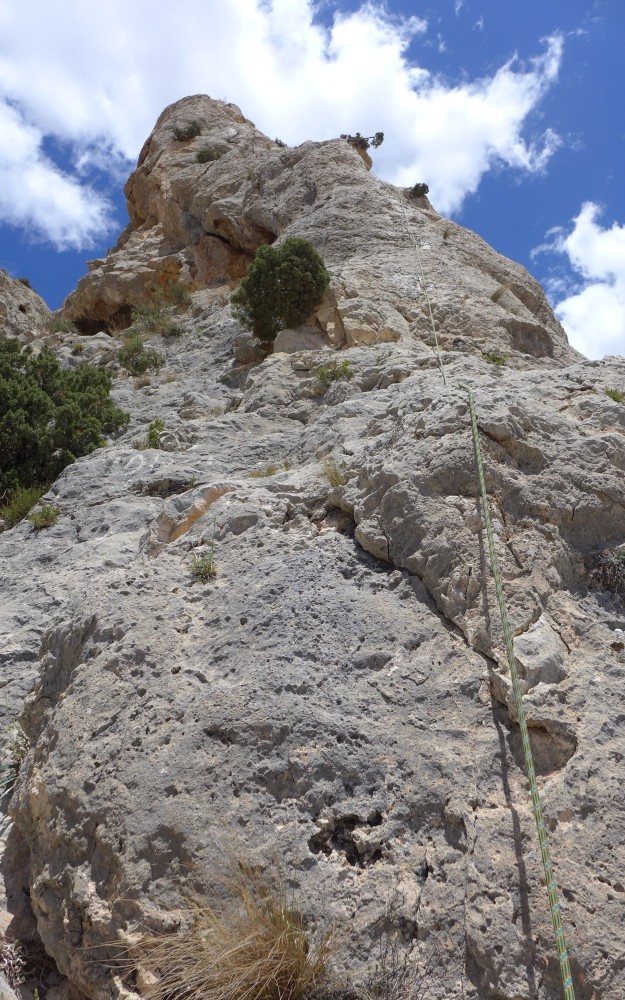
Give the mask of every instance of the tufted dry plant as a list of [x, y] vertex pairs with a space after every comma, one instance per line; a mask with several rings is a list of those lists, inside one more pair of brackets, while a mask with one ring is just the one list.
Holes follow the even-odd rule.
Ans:
[[330, 947], [329, 934], [313, 945], [309, 940], [302, 917], [297, 910], [292, 896], [279, 875], [272, 877], [261, 875], [251, 866], [239, 866], [238, 871], [226, 887], [232, 902], [223, 910], [218, 911], [204, 898], [192, 901], [193, 918], [191, 927], [176, 934], [145, 937], [139, 945], [146, 965], [160, 977], [149, 993], [149, 1000], [306, 1000], [325, 979]]

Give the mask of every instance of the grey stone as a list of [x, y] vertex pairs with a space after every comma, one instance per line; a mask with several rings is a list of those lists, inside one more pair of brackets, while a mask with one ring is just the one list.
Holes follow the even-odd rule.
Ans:
[[[625, 996], [623, 909], [625, 737], [623, 727], [625, 606], [590, 575], [595, 557], [625, 543], [625, 410], [603, 392], [625, 383], [625, 359], [584, 362], [569, 347], [541, 291], [523, 269], [500, 257], [478, 238], [369, 175], [356, 152], [339, 140], [280, 151], [233, 107], [198, 96], [164, 111], [129, 185], [133, 224], [163, 262], [165, 234], [186, 261], [191, 239], [220, 230], [233, 252], [249, 256], [264, 233], [313, 237], [330, 268], [334, 289], [318, 315], [354, 376], [323, 387], [315, 373], [323, 356], [316, 350], [279, 353], [242, 365], [227, 295], [235, 280], [194, 291], [185, 337], [158, 345], [167, 363], [144, 389], [113, 366], [115, 399], [132, 417], [116, 440], [64, 470], [45, 497], [62, 511], [54, 527], [37, 532], [23, 522], [0, 536], [0, 652], [6, 709], [20, 716], [32, 743], [11, 801], [11, 814], [29, 857], [24, 869], [39, 935], [73, 988], [96, 1000], [130, 996], [103, 953], [113, 940], [132, 946], [140, 932], [174, 927], [202, 869], [209, 883], [237, 849], [266, 869], [279, 857], [311, 933], [337, 925], [337, 972], [363, 978], [389, 933], [400, 956], [433, 970], [425, 984], [435, 997], [553, 1000], [561, 990], [511, 688], [483, 533], [465, 384], [474, 386], [495, 535], [573, 964], [579, 996]], [[124, 287], [144, 287], [132, 235], [84, 280], [75, 302], [99, 313]], [[208, 167], [194, 163], [193, 145], [172, 142], [171, 123], [200, 118], [204, 143], [222, 143], [226, 155]], [[443, 351], [443, 386], [414, 263], [413, 237], [420, 240]], [[134, 449], [157, 417], [166, 423], [160, 439], [176, 450]], [[206, 583], [193, 581], [192, 558], [211, 553], [218, 573]], [[480, 356], [490, 344], [509, 354], [500, 372]]]

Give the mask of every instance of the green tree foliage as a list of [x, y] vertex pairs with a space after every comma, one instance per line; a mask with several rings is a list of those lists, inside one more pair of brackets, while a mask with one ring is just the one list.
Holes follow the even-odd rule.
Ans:
[[322, 258], [308, 241], [292, 236], [279, 246], [261, 246], [236, 292], [231, 299], [233, 314], [240, 322], [251, 330], [257, 339], [267, 342], [272, 342], [280, 329], [296, 326], [304, 322], [320, 303], [328, 287], [330, 279]]
[[376, 132], [374, 136], [364, 137], [358, 131], [355, 135], [345, 134], [341, 134], [340, 138], [345, 139], [350, 145], [367, 151], [370, 147], [377, 148], [384, 142], [384, 132]]
[[62, 369], [55, 354], [45, 346], [37, 356], [28, 348], [22, 349], [17, 339], [0, 337], [0, 494], [10, 495], [19, 488], [52, 482], [64, 468], [78, 457], [88, 454], [100, 445], [103, 433], [111, 433], [127, 423], [129, 417], [116, 407], [109, 396], [112, 383], [109, 373], [86, 364], [72, 370]]
[[429, 193], [429, 186], [422, 182], [421, 183], [417, 183], [409, 190], [408, 194], [410, 198], [419, 198], [425, 196]]

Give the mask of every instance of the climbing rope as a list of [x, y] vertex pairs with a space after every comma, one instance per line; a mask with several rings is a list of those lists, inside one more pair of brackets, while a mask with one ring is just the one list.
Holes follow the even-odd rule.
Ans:
[[468, 394], [473, 442], [482, 503], [483, 516], [487, 537], [490, 563], [501, 620], [515, 701], [517, 716], [521, 734], [530, 793], [539, 842], [565, 996], [566, 1000], [575, 1000], [574, 991], [569, 959], [549, 844], [536, 777], [525, 712], [504, 593], [496, 555], [494, 537], [486, 488], [479, 436], [474, 394], [471, 388], [465, 387]]
[[[568, 952], [547, 832], [538, 788], [521, 689], [503, 588], [497, 560], [481, 451], [474, 394], [470, 387], [464, 386], [468, 394], [475, 459], [478, 475], [484, 522], [487, 536], [490, 564], [498, 603], [522, 741], [533, 812], [537, 829], [548, 897], [564, 991], [565, 1000], [575, 1000], [575, 996]], [[425, 293], [443, 384], [447, 385], [422, 259], [416, 238], [412, 237], [408, 228], [403, 200], [399, 195], [405, 229], [413, 243], [419, 267], [421, 282]]]
[[443, 383], [446, 387], [446, 378], [443, 366], [441, 352], [435, 323], [424, 269], [416, 237], [413, 237], [408, 227], [402, 196], [399, 196], [399, 202], [403, 217], [404, 227], [409, 239], [413, 243], [419, 267], [420, 277], [421, 283], [425, 293], [430, 323], [432, 329], [438, 361]]

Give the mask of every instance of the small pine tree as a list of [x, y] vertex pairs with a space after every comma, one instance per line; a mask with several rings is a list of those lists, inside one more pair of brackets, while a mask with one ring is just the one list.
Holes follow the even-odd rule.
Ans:
[[368, 150], [370, 146], [377, 148], [384, 142], [384, 132], [376, 132], [374, 136], [364, 137], [358, 131], [355, 135], [345, 134], [341, 134], [340, 138], [344, 139], [351, 145], [364, 151]]
[[23, 349], [16, 339], [0, 337], [0, 494], [11, 495], [20, 487], [29, 487], [53, 481], [63, 468], [80, 456], [88, 454], [100, 445], [103, 433], [111, 433], [128, 422], [128, 416], [120, 411], [108, 396], [113, 382], [109, 373], [87, 364], [68, 370], [62, 369], [55, 354], [45, 347], [35, 356], [29, 347]]
[[329, 285], [330, 277], [320, 256], [309, 241], [292, 236], [279, 246], [261, 246], [236, 292], [231, 299], [233, 315], [261, 341], [272, 342], [280, 329], [296, 326], [304, 322], [320, 303]]

